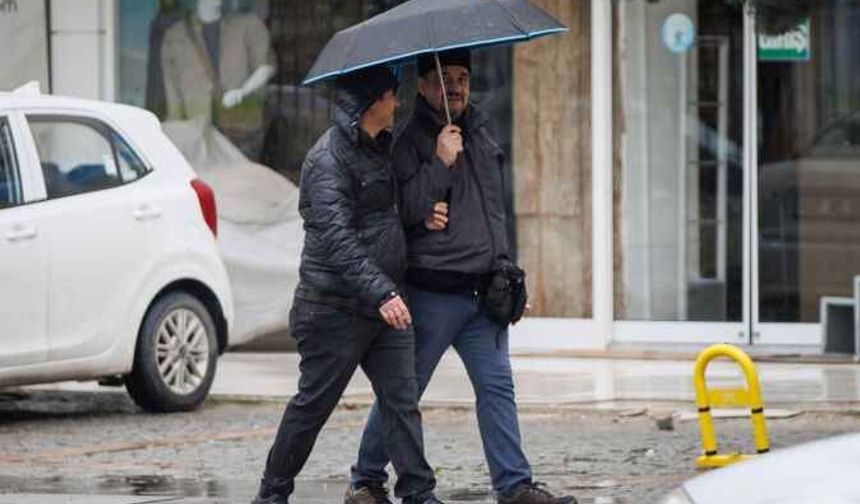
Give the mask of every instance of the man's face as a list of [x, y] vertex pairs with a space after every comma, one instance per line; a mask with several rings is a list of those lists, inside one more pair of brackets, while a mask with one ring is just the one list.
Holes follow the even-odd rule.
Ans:
[[[468, 104], [470, 95], [470, 75], [468, 70], [461, 66], [452, 65], [442, 67], [445, 89], [447, 95], [450, 112], [453, 119], [458, 118], [465, 110]], [[442, 95], [442, 88], [436, 71], [431, 71], [419, 78], [419, 92], [434, 109], [444, 113], [444, 105]]]
[[366, 113], [372, 116], [375, 123], [383, 125], [385, 129], [391, 129], [394, 125], [396, 111], [400, 104], [395, 92], [392, 90], [387, 90], [384, 95], [373, 103]]

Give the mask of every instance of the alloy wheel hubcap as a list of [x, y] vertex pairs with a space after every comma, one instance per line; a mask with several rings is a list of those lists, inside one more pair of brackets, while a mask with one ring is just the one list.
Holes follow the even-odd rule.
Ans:
[[209, 343], [206, 328], [201, 319], [193, 311], [186, 309], [177, 309], [170, 312], [159, 325], [156, 338], [156, 361], [160, 377], [172, 392], [182, 395], [189, 394], [198, 388], [203, 381], [207, 373], [208, 365]]

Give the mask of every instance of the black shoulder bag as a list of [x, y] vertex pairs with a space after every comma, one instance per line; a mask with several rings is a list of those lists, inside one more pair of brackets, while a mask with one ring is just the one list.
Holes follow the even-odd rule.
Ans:
[[485, 308], [490, 319], [505, 327], [520, 320], [524, 313], [528, 297], [526, 287], [524, 270], [513, 264], [507, 264], [493, 271], [483, 299]]

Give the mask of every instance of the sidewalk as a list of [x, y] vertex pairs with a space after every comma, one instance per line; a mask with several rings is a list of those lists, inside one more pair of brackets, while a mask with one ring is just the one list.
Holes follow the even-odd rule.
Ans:
[[[512, 356], [512, 361], [518, 402], [521, 407], [554, 408], [608, 408], [625, 409], [633, 406], [693, 411], [694, 394], [692, 376], [693, 360], [651, 360], [608, 357], [593, 358], [535, 355]], [[762, 387], [765, 405], [806, 410], [860, 410], [860, 365], [849, 363], [807, 363], [757, 362], [757, 367]], [[286, 401], [298, 388], [298, 355], [293, 353], [227, 353], [219, 360], [217, 375], [209, 396], [215, 400]], [[472, 389], [458, 356], [450, 351], [442, 360], [422, 400], [423, 407], [470, 407], [474, 401]], [[738, 366], [726, 361], [715, 361], [708, 368], [709, 386], [731, 387], [744, 385]], [[370, 384], [361, 372], [357, 372], [346, 392], [342, 403], [360, 405], [372, 402], [373, 396]], [[65, 382], [35, 386], [41, 389], [85, 390], [117, 390], [90, 383]]]
[[[695, 397], [692, 378], [693, 360], [679, 361], [606, 358], [579, 358], [544, 356], [514, 356], [512, 360], [518, 403], [522, 406], [550, 408], [568, 407], [585, 408], [628, 408], [631, 403], [647, 406], [673, 407], [692, 410]], [[860, 366], [854, 364], [758, 362], [757, 366], [766, 405], [804, 409], [860, 409]], [[224, 356], [212, 392], [215, 398], [285, 399], [296, 391], [298, 376], [298, 356], [294, 354], [262, 354], [228, 354]], [[450, 351], [440, 364], [422, 401], [423, 406], [470, 406], [474, 401], [471, 385], [458, 356]], [[729, 362], [717, 361], [709, 365], [708, 378], [710, 386], [740, 386], [744, 382], [738, 367]], [[346, 392], [343, 402], [360, 404], [373, 400], [372, 388], [362, 373], [357, 373]]]

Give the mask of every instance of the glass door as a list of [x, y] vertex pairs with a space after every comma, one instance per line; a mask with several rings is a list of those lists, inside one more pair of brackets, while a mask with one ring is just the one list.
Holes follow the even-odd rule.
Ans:
[[822, 297], [853, 297], [853, 278], [860, 273], [860, 34], [860, 4], [854, 1], [828, 0], [820, 2], [805, 2], [807, 9], [789, 11], [763, 6], [757, 14], [757, 56], [755, 88], [757, 99], [754, 181], [756, 191], [754, 216], [753, 343], [814, 345], [821, 343], [820, 308]]
[[705, 0], [675, 0], [671, 1], [617, 0], [614, 4], [615, 163], [614, 168], [614, 342], [656, 341], [700, 343], [720, 341], [747, 342], [749, 337], [747, 245], [745, 219], [745, 112], [747, 79], [746, 26], [743, 8], [736, 2]]

